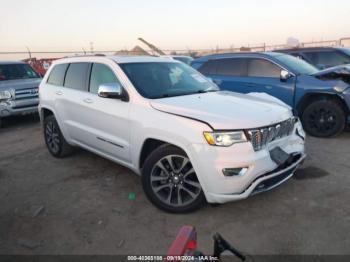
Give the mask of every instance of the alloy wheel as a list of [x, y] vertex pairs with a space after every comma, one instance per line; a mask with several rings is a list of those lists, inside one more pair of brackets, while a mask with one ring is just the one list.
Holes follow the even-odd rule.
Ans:
[[151, 187], [157, 198], [167, 205], [179, 207], [188, 205], [198, 198], [202, 190], [201, 186], [190, 161], [187, 157], [179, 155], [168, 155], [159, 160], [154, 166], [151, 172], [150, 181], [151, 179]]

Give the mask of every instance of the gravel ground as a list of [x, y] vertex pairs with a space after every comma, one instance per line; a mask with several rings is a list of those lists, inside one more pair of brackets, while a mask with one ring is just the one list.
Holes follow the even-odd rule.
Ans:
[[[246, 200], [213, 207], [209, 205], [194, 213], [185, 215], [172, 215], [160, 211], [150, 204], [143, 193], [139, 178], [127, 169], [83, 150], [79, 150], [72, 156], [62, 160], [53, 158], [46, 149], [38, 120], [31, 117], [20, 117], [9, 120], [0, 133], [0, 254], [165, 254], [181, 226], [187, 224], [197, 226], [199, 245], [204, 252], [211, 253], [212, 247], [212, 234], [219, 232], [241, 250], [250, 254], [350, 254], [350, 209], [349, 205], [350, 193], [350, 132], [345, 133], [334, 139], [319, 139], [308, 137], [307, 142], [308, 158], [304, 165], [291, 180], [276, 189], [250, 198]], [[129, 193], [136, 193], [136, 199], [129, 199]]]

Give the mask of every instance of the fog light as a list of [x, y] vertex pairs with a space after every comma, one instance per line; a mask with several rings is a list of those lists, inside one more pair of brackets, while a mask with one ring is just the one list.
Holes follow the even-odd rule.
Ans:
[[244, 175], [248, 169], [249, 168], [226, 168], [222, 170], [222, 171], [224, 175], [229, 177], [236, 176]]

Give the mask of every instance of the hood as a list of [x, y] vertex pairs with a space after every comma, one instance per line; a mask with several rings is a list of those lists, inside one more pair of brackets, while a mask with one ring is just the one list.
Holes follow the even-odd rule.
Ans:
[[311, 75], [321, 80], [330, 81], [342, 81], [346, 83], [346, 84], [350, 84], [350, 64], [346, 64], [348, 65], [342, 65], [333, 67], [318, 71], [317, 73]]
[[11, 89], [15, 89], [15, 90], [19, 89], [28, 88], [39, 87], [40, 84], [42, 79], [40, 78], [36, 78], [32, 79], [20, 79], [12, 80], [0, 81], [0, 90]]
[[271, 125], [285, 120], [292, 116], [292, 114], [289, 108], [271, 100], [232, 92], [226, 91], [220, 91], [216, 92], [211, 92], [200, 94], [189, 95], [152, 100], [150, 103], [154, 109], [164, 112], [194, 119], [204, 122], [210, 125], [213, 129], [218, 130], [248, 129]]

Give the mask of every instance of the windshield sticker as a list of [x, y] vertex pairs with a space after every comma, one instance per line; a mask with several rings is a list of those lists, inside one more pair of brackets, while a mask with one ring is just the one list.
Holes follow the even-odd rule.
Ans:
[[201, 83], [205, 83], [209, 81], [204, 77], [198, 74], [191, 74], [192, 77], [196, 80]]

